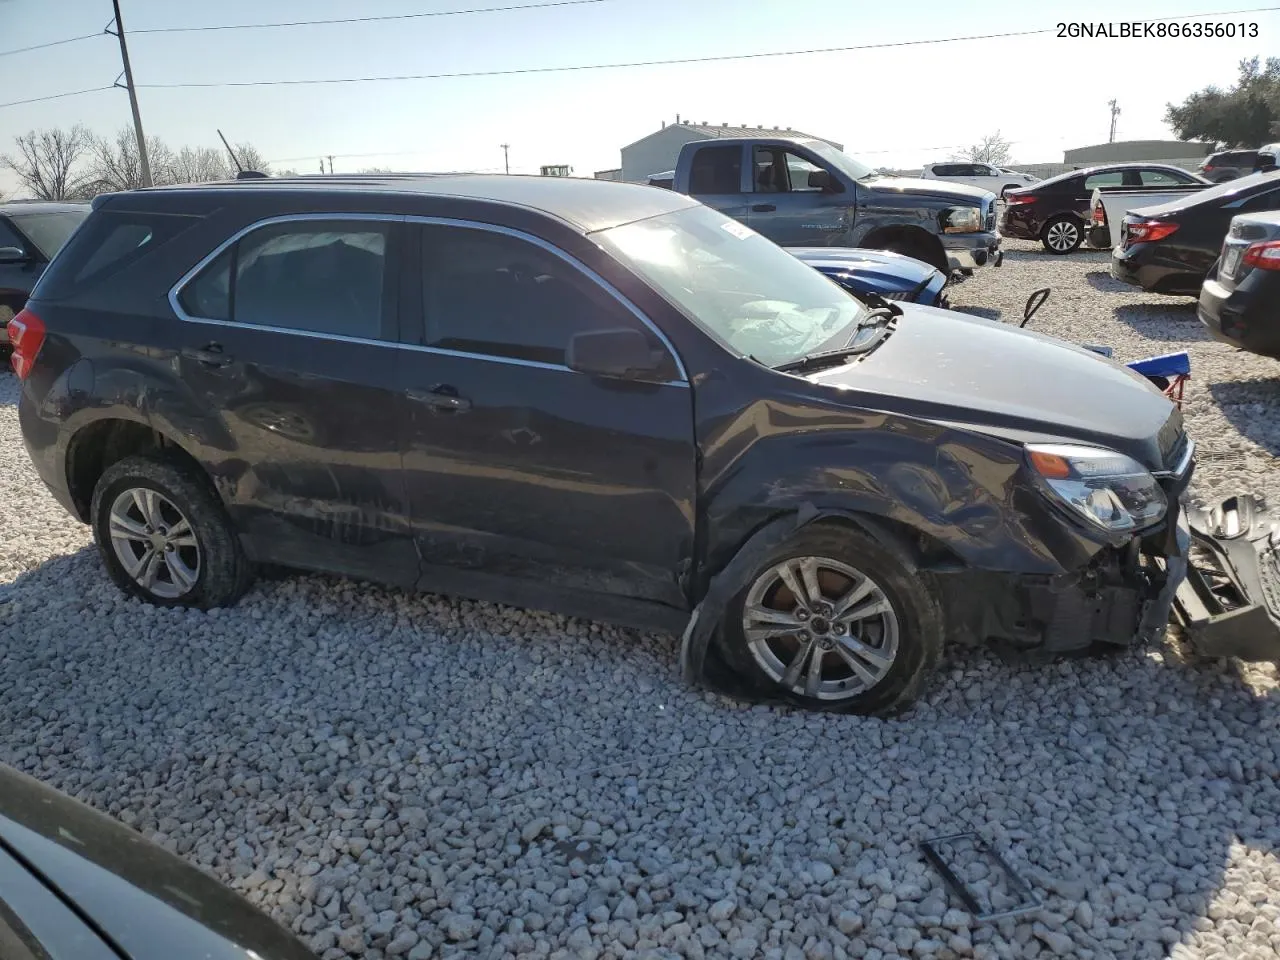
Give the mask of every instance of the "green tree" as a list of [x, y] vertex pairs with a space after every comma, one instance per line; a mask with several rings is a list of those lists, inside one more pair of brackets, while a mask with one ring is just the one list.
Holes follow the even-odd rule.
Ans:
[[1258, 56], [1240, 61], [1237, 82], [1227, 91], [1213, 85], [1192, 94], [1180, 105], [1168, 104], [1165, 119], [1182, 140], [1192, 139], [1219, 143], [1227, 147], [1255, 147], [1275, 137], [1275, 125], [1280, 122], [1280, 57], [1268, 57], [1264, 63]]

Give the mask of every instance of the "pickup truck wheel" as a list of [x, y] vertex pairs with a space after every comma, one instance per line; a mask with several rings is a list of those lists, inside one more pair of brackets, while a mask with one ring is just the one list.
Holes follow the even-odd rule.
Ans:
[[926, 241], [908, 237], [895, 237], [878, 245], [879, 249], [910, 257], [933, 266], [938, 269], [945, 275], [950, 274], [950, 267], [945, 255], [941, 252], [941, 248], [933, 249]]
[[719, 637], [728, 663], [760, 693], [779, 696], [807, 708], [821, 711], [889, 715], [905, 709], [919, 696], [941, 653], [942, 637], [940, 612], [931, 591], [890, 550], [859, 532], [840, 527], [817, 527], [804, 530], [766, 561], [728, 607]]
[[1042, 244], [1048, 252], [1061, 255], [1070, 253], [1079, 247], [1083, 239], [1083, 228], [1079, 220], [1066, 214], [1047, 221], [1041, 232]]
[[90, 514], [94, 536], [109, 575], [125, 593], [158, 606], [179, 606], [203, 609], [230, 605], [248, 589], [254, 575], [224, 508], [204, 478], [183, 463], [146, 456], [130, 456], [110, 466], [95, 485]]

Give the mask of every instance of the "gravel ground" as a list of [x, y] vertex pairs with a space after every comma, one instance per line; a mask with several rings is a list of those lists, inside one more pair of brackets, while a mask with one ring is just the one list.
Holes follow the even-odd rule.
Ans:
[[[1276, 668], [1186, 664], [1171, 646], [1038, 668], [1010, 666], [981, 651], [953, 651], [922, 704], [892, 722], [745, 706], [680, 684], [674, 639], [550, 616], [311, 577], [263, 582], [235, 609], [204, 614], [162, 611], [124, 600], [103, 574], [86, 534], [43, 492], [20, 446], [12, 378], [0, 377], [0, 612], [0, 758], [115, 815], [230, 884], [308, 940], [321, 958], [479, 956], [820, 958], [947, 957], [1275, 957], [1280, 950], [1279, 701]], [[1196, 486], [1203, 496], [1277, 485], [1272, 454], [1280, 448], [1280, 365], [1205, 341], [1188, 301], [1133, 294], [1107, 278], [1105, 253], [1052, 258], [1014, 241], [1007, 264], [958, 286], [953, 299], [972, 311], [1014, 319], [1032, 288], [1054, 287], [1035, 329], [1112, 345], [1123, 360], [1189, 345], [1194, 365], [1187, 419], [1206, 453]], [[915, 848], [921, 838], [977, 829], [1015, 862], [1045, 901], [1039, 915], [979, 926], [948, 896]]]

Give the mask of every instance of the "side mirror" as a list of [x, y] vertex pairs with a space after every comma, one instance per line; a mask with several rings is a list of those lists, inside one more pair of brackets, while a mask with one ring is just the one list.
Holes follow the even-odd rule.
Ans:
[[1277, 169], [1277, 156], [1270, 154], [1259, 154], [1257, 160], [1257, 170], [1260, 172], [1269, 172]]
[[656, 374], [660, 365], [648, 339], [639, 331], [621, 328], [616, 329], [578, 333], [571, 337], [566, 354], [566, 364], [571, 369], [585, 374], [623, 379], [637, 379]]
[[810, 189], [820, 189], [823, 191], [828, 191], [832, 190], [832, 180], [829, 172], [825, 170], [813, 170], [808, 175], [807, 184]]
[[26, 251], [18, 247], [6, 246], [0, 248], [0, 263], [18, 263], [27, 262], [30, 258]]

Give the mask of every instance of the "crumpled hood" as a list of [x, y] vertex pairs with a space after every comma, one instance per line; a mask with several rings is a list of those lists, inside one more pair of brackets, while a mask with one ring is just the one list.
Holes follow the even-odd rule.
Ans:
[[1162, 469], [1177, 437], [1170, 425], [1180, 427], [1180, 416], [1169, 400], [1144, 378], [1120, 364], [1060, 340], [993, 321], [905, 303], [895, 329], [877, 348], [854, 363], [810, 374], [809, 381], [848, 391], [850, 403], [1012, 438], [1044, 437], [1104, 446], [1126, 453], [1153, 470]]
[[935, 180], [911, 178], [887, 177], [868, 181], [860, 181], [859, 185], [874, 193], [908, 193], [912, 195], [927, 195], [939, 199], [975, 205], [984, 197], [994, 198], [994, 192], [968, 185]]

